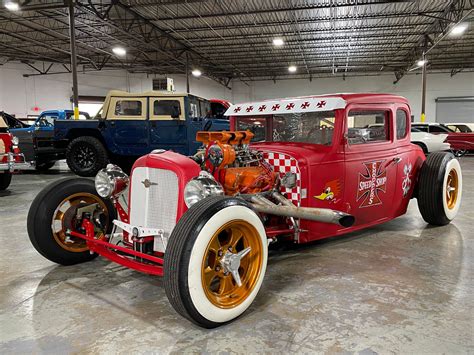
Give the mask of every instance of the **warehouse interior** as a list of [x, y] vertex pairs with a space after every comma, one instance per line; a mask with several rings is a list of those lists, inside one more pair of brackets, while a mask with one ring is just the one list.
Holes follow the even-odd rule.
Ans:
[[[405, 215], [343, 235], [304, 244], [276, 242], [269, 245], [267, 269], [261, 289], [247, 310], [235, 320], [207, 330], [180, 316], [169, 303], [164, 278], [129, 269], [99, 256], [91, 262], [67, 266], [58, 265], [37, 252], [31, 243], [31, 204], [45, 187], [64, 178], [78, 178], [62, 154], [45, 170], [35, 169], [35, 161], [28, 168], [14, 169], [9, 187], [0, 191], [0, 238], [5, 253], [0, 262], [0, 353], [143, 353], [220, 352], [244, 353], [271, 352], [314, 353], [402, 353], [457, 354], [474, 352], [473, 244], [474, 170], [474, 2], [470, 0], [288, 0], [2, 0], [0, 7], [0, 112], [16, 119], [32, 136], [41, 130], [34, 123], [45, 111], [73, 110], [70, 120], [75, 122], [75, 109], [89, 114], [92, 122], [112, 92], [142, 95], [178, 95], [226, 101], [231, 106], [226, 116], [238, 115], [239, 108], [267, 100], [347, 93], [391, 94], [407, 98], [410, 112], [408, 120], [420, 130], [426, 125], [448, 127], [438, 150], [425, 143], [415, 143], [412, 127], [411, 142], [421, 147], [428, 158], [441, 150], [457, 161], [463, 173], [456, 178], [463, 194], [458, 196], [457, 216], [449, 224], [438, 226], [428, 225], [419, 213], [419, 199], [411, 198]], [[457, 131], [463, 133], [461, 147], [449, 140]], [[57, 134], [56, 120], [48, 134]]]

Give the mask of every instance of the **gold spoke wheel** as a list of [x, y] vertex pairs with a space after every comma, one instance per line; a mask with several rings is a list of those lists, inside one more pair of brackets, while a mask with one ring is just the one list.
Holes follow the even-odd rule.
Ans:
[[[242, 220], [233, 220], [222, 226], [212, 237], [206, 249], [202, 263], [202, 270], [201, 277], [203, 288], [207, 297], [211, 303], [220, 308], [231, 308], [236, 306], [243, 302], [250, 294], [254, 288], [258, 280], [262, 268], [263, 258], [263, 247], [257, 230], [249, 222]], [[224, 268], [222, 262], [226, 253], [236, 254], [249, 247], [251, 252], [241, 258], [238, 270], [242, 286], [238, 286], [231, 273]]]
[[457, 172], [455, 169], [451, 169], [448, 176], [446, 184], [446, 202], [447, 206], [449, 209], [453, 209], [456, 205], [459, 187], [459, 180]]
[[77, 208], [92, 204], [98, 204], [106, 216], [106, 230], [110, 223], [108, 210], [104, 202], [99, 197], [89, 193], [76, 193], [65, 198], [58, 206], [53, 214], [51, 227], [52, 227], [53, 236], [58, 245], [67, 251], [80, 253], [88, 250], [88, 248], [85, 240], [75, 237], [67, 237], [65, 231], [73, 227], [75, 222]]

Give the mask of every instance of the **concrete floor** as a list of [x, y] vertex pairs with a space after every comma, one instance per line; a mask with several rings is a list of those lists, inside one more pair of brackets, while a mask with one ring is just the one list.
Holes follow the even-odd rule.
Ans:
[[215, 330], [201, 329], [178, 316], [168, 303], [160, 278], [144, 275], [124, 268], [100, 258], [90, 263], [68, 267], [57, 266], [38, 254], [30, 244], [26, 230], [26, 216], [32, 199], [44, 185], [66, 175], [58, 169], [47, 175], [28, 173], [15, 177], [9, 191], [0, 194], [0, 242], [3, 252], [0, 258], [0, 353], [139, 353], [202, 352], [254, 352], [397, 353], [474, 353], [473, 243], [474, 235], [474, 156], [462, 159], [464, 182], [462, 210], [452, 224], [444, 227], [432, 228], [426, 225], [419, 214], [415, 199], [410, 204], [408, 214], [393, 221], [361, 232], [311, 245], [272, 253], [263, 287], [250, 309], [237, 321]]

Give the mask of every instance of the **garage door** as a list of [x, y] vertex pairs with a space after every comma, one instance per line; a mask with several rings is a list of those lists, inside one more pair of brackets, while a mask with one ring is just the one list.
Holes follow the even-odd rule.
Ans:
[[474, 123], [474, 97], [441, 97], [436, 99], [436, 121], [440, 123]]

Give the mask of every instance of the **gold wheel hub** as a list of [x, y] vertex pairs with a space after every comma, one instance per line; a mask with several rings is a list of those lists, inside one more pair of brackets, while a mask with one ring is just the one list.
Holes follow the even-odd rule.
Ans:
[[51, 227], [53, 236], [56, 242], [64, 249], [71, 252], [83, 252], [88, 250], [86, 241], [80, 238], [67, 236], [66, 231], [74, 228], [76, 221], [76, 213], [78, 208], [93, 204], [97, 204], [106, 217], [105, 225], [107, 229], [110, 222], [108, 216], [109, 216], [107, 208], [105, 204], [98, 196], [88, 193], [78, 193], [67, 197], [60, 203], [53, 214]]
[[448, 176], [446, 184], [446, 200], [447, 206], [449, 209], [453, 209], [456, 205], [458, 195], [459, 183], [459, 178], [456, 170], [455, 169], [451, 169]]
[[248, 297], [254, 288], [259, 278], [263, 261], [263, 247], [257, 230], [249, 222], [242, 220], [235, 220], [227, 223], [220, 228], [212, 237], [208, 245], [203, 258], [201, 278], [203, 288], [207, 297], [211, 303], [220, 308], [232, 308], [238, 305]]

